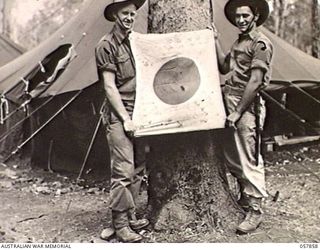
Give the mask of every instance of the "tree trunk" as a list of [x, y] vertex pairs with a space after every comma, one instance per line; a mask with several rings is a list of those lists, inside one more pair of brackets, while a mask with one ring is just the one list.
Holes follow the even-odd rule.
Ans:
[[[229, 189], [225, 170], [222, 163], [222, 157], [221, 144], [224, 130], [217, 131], [207, 131], [159, 136], [149, 138], [151, 149], [147, 159], [149, 172], [148, 207], [149, 217], [156, 230], [184, 230], [188, 228], [199, 230], [209, 229], [223, 230], [224, 232], [233, 230], [243, 215]], [[149, 33], [162, 33], [197, 30], [206, 28], [211, 22], [210, 0], [149, 0]]]
[[282, 38], [284, 38], [284, 14], [286, 7], [286, 2], [283, 0], [276, 0], [272, 3], [274, 4], [274, 9], [275, 15], [274, 13], [275, 23], [275, 34], [278, 36]]
[[320, 39], [319, 41], [320, 33], [320, 26], [319, 21], [320, 23], [319, 10], [319, 1], [317, 0], [312, 0], [312, 18], [311, 22], [312, 26], [312, 56], [316, 58], [319, 58], [320, 54]]

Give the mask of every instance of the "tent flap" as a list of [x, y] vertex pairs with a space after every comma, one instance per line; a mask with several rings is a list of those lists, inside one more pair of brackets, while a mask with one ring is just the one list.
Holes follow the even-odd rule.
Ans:
[[[98, 81], [98, 76], [95, 61], [95, 47], [101, 38], [112, 29], [113, 23], [109, 22], [105, 19], [103, 14], [105, 6], [113, 1], [111, 0], [90, 0], [79, 13], [57, 31], [49, 38], [33, 49], [29, 51], [10, 63], [0, 68], [0, 93], [5, 93], [14, 88], [21, 83], [21, 78], [30, 79], [30, 73], [34, 71], [36, 67], [39, 67], [39, 63], [51, 53], [54, 49], [67, 44], [71, 44], [78, 55], [69, 62], [67, 68], [59, 75], [59, 79], [57, 79], [40, 95], [42, 97], [64, 93], [85, 88]], [[148, 7], [146, 3], [140, 10], [135, 26], [135, 30], [141, 33], [146, 33], [147, 29], [147, 21]], [[60, 61], [62, 64], [67, 62]]]

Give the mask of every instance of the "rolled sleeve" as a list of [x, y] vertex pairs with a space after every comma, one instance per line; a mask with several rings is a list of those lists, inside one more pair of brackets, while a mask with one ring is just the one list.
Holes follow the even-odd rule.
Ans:
[[266, 42], [262, 41], [258, 41], [254, 49], [255, 53], [252, 61], [251, 68], [252, 69], [260, 69], [263, 73], [264, 74], [262, 83], [265, 87], [269, 82], [271, 77], [271, 64], [273, 52], [272, 45]]
[[263, 41], [259, 41], [256, 45], [254, 49], [255, 53], [252, 61], [251, 68], [252, 69], [260, 69], [264, 72], [268, 72], [270, 70], [272, 54], [272, 50], [270, 46], [264, 42]]
[[112, 53], [111, 47], [108, 41], [102, 41], [104, 42], [100, 43], [96, 49], [96, 60], [98, 69], [102, 71], [107, 71], [116, 72], [117, 70], [115, 63], [114, 57]]

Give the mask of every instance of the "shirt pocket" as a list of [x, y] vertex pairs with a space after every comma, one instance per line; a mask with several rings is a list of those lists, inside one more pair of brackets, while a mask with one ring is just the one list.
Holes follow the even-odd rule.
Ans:
[[130, 57], [130, 55], [125, 53], [125, 54], [120, 55], [115, 58], [115, 63], [117, 67], [117, 77], [119, 81], [124, 81], [131, 78], [135, 77], [135, 71], [134, 66]]
[[235, 50], [234, 53], [234, 59], [237, 65], [243, 69], [244, 70], [248, 69], [250, 67], [252, 59], [246, 52], [239, 50]]

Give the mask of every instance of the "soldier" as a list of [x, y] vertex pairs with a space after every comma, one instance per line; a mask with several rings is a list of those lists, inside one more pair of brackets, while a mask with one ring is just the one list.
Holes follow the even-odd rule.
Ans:
[[228, 77], [223, 88], [224, 97], [227, 113], [226, 125], [233, 128], [232, 133], [232, 142], [225, 145], [224, 152], [226, 164], [229, 170], [237, 179], [240, 186], [241, 196], [238, 202], [247, 212], [245, 219], [238, 225], [237, 230], [243, 233], [248, 233], [253, 231], [258, 227], [262, 220], [262, 213], [261, 204], [262, 198], [267, 197], [265, 182], [264, 164], [260, 152], [260, 134], [259, 132], [263, 125], [265, 117], [265, 109], [264, 102], [259, 93], [269, 82], [271, 74], [271, 61], [273, 53], [273, 47], [269, 39], [259, 32], [257, 27], [263, 24], [269, 15], [269, 7], [267, 1], [263, 0], [229, 0], [225, 7], [225, 15], [230, 22], [240, 30], [239, 38], [235, 41], [228, 54], [223, 53], [219, 40], [219, 35], [213, 24], [213, 28], [215, 36], [219, 70], [223, 74], [229, 73]]
[[144, 171], [145, 161], [144, 150], [133, 137], [135, 129], [135, 125], [132, 120], [132, 116], [135, 102], [136, 82], [136, 75], [135, 64], [128, 37], [133, 28], [137, 10], [142, 6], [145, 0], [115, 0], [106, 7], [104, 12], [105, 18], [109, 21], [114, 22], [114, 26], [111, 32], [103, 37], [96, 49], [96, 58], [98, 71], [104, 83], [104, 87], [106, 92], [106, 105], [103, 114], [105, 119], [107, 130], [107, 138], [110, 149], [111, 161], [111, 176], [110, 205], [112, 212], [112, 227], [103, 230], [100, 238], [107, 239], [115, 233], [120, 240], [124, 242], [136, 242], [141, 240], [143, 237], [134, 231], [141, 229], [149, 224], [148, 219], [142, 219], [138, 220], [135, 215], [136, 203], [136, 199], [138, 195]]

